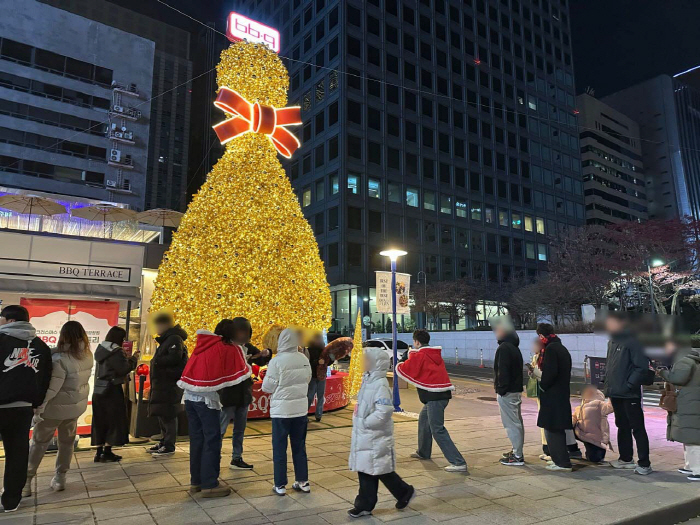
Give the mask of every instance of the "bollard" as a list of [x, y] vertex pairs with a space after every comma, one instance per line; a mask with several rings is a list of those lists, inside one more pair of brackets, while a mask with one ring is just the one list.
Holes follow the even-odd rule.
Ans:
[[483, 349], [480, 349], [480, 363], [479, 368], [485, 368], [483, 358]]

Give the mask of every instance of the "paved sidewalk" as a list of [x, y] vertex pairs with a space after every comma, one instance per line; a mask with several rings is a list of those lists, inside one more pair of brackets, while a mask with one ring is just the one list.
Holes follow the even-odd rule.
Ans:
[[[415, 525], [448, 522], [457, 525], [550, 523], [572, 525], [613, 523], [631, 519], [644, 524], [643, 516], [652, 511], [700, 499], [700, 484], [692, 484], [674, 470], [683, 463], [681, 445], [666, 442], [664, 414], [655, 408], [647, 411], [655, 473], [647, 477], [581, 462], [575, 474], [557, 474], [546, 471], [540, 459], [539, 431], [535, 427], [536, 406], [527, 399], [523, 407], [527, 428], [526, 467], [504, 467], [496, 462], [509, 447], [489, 385], [463, 383], [448, 410], [447, 428], [469, 462], [469, 474], [448, 474], [441, 469], [447, 464], [436, 447], [434, 461], [417, 461], [407, 457], [415, 450], [417, 422], [405, 416], [396, 422], [395, 431], [399, 473], [418, 490], [417, 496], [406, 511], [397, 511], [389, 493], [382, 487], [378, 506], [373, 517], [361, 521], [368, 524], [393, 523], [397, 525]], [[236, 523], [243, 525], [274, 524], [337, 525], [351, 521], [346, 512], [352, 505], [357, 489], [356, 474], [346, 471], [351, 429], [347, 412], [336, 413], [337, 426], [309, 431], [307, 443], [312, 494], [292, 493], [283, 498], [271, 494], [272, 470], [270, 439], [261, 425], [257, 435], [245, 439], [245, 460], [256, 465], [254, 471], [235, 471], [227, 469], [232, 445], [226, 440], [222, 462], [222, 479], [236, 491], [228, 498], [206, 500], [189, 494], [188, 442], [179, 442], [176, 455], [168, 459], [154, 460], [140, 447], [128, 447], [118, 452], [125, 457], [120, 464], [94, 464], [91, 451], [77, 452], [65, 492], [54, 493], [48, 488], [54, 457], [46, 456], [36, 480], [35, 495], [24, 500], [20, 512], [0, 515], [0, 525], [88, 524], [111, 525], [162, 525]], [[402, 391], [405, 407], [415, 412], [419, 406], [415, 392]], [[659, 524], [677, 522], [667, 514], [668, 520], [655, 518]], [[327, 426], [333, 418], [324, 418]]]

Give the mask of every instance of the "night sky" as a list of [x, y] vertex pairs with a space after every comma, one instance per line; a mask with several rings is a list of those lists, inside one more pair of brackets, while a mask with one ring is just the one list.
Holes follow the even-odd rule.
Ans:
[[593, 87], [598, 98], [652, 77], [662, 74], [672, 75], [700, 64], [700, 0], [570, 0], [570, 10], [574, 64], [577, 93], [583, 92], [587, 86]]

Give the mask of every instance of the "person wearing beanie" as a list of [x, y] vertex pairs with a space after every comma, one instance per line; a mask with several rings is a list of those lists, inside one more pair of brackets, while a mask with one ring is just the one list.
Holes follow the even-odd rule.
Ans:
[[449, 472], [467, 472], [467, 463], [456, 447], [444, 425], [444, 412], [451, 398], [451, 393], [454, 388], [451, 382], [441, 355], [441, 347], [429, 346], [430, 336], [428, 330], [420, 329], [413, 332], [413, 349], [409, 351], [407, 360], [398, 364], [395, 371], [399, 377], [417, 388], [420, 401], [424, 404], [419, 416], [418, 433], [418, 449], [411, 457], [425, 460], [430, 459], [432, 450], [432, 443], [433, 437], [449, 463], [445, 470]]

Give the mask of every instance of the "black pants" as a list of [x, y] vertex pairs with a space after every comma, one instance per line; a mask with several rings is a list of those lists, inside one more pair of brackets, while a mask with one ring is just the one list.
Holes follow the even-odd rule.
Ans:
[[549, 452], [553, 462], [559, 467], [570, 468], [572, 467], [569, 454], [569, 451], [566, 444], [566, 435], [565, 430], [553, 430], [545, 429], [545, 436], [548, 444]]
[[588, 442], [584, 442], [585, 449], [586, 451], [585, 455], [587, 460], [597, 463], [603, 461], [605, 457], [606, 453], [606, 449], [597, 446]]
[[19, 407], [15, 408], [0, 408], [0, 435], [2, 439], [5, 452], [4, 491], [0, 501], [5, 509], [14, 509], [22, 499], [21, 492], [26, 482], [29, 448], [29, 433], [33, 415], [32, 407]]
[[396, 472], [375, 476], [358, 471], [359, 485], [359, 492], [355, 500], [354, 507], [359, 510], [372, 511], [377, 504], [378, 484], [380, 480], [398, 501], [406, 495], [410, 487]]
[[614, 410], [615, 418], [615, 423], [618, 429], [618, 444], [620, 460], [625, 461], [633, 461], [633, 436], [637, 446], [638, 464], [643, 467], [650, 467], [649, 452], [649, 441], [645, 426], [644, 416], [641, 398], [630, 399], [620, 398], [611, 398], [611, 402]]
[[162, 436], [161, 441], [163, 445], [169, 448], [174, 448], [176, 440], [177, 434], [177, 417], [170, 419], [166, 419], [162, 417], [158, 417], [158, 420]]

